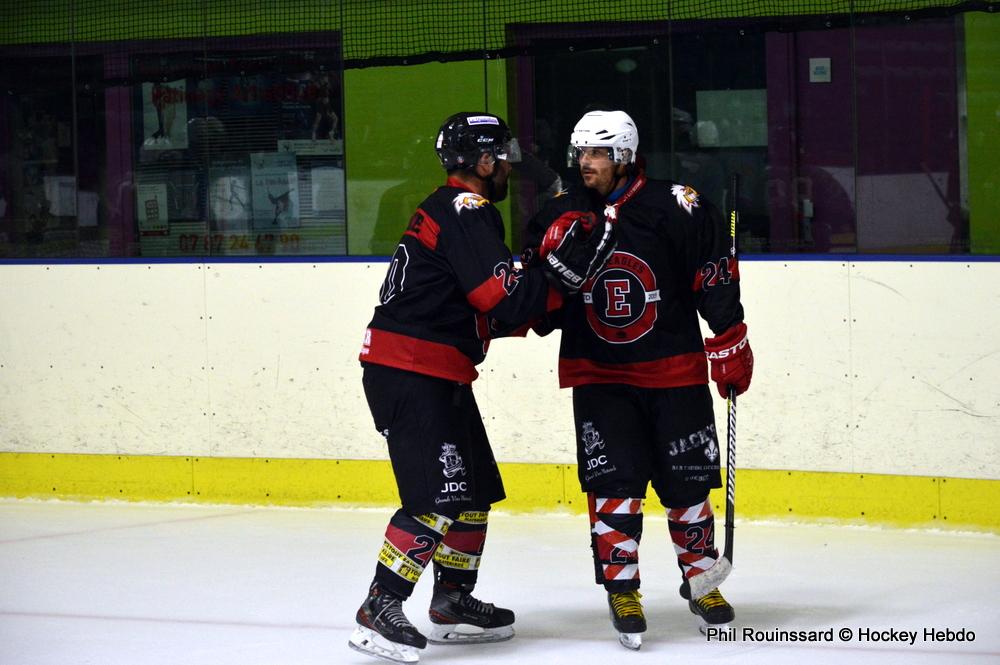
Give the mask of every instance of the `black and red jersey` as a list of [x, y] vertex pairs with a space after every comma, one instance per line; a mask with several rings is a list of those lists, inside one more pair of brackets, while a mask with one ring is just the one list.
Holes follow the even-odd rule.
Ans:
[[667, 181], [647, 180], [641, 172], [607, 200], [594, 191], [583, 188], [553, 199], [527, 224], [525, 248], [536, 247], [551, 222], [568, 210], [589, 210], [616, 221], [618, 246], [605, 267], [584, 285], [579, 294], [566, 300], [558, 316], [551, 321], [562, 329], [559, 364], [560, 386], [569, 387], [594, 383], [619, 383], [652, 388], [705, 384], [708, 380], [707, 364], [698, 318], [699, 313], [716, 335], [743, 320], [737, 264], [728, 227], [718, 209], [687, 186]]
[[516, 268], [504, 239], [504, 226], [499, 212], [489, 200], [469, 190], [458, 179], [452, 178], [425, 199], [414, 213], [390, 262], [375, 311], [365, 335], [359, 360], [469, 384], [478, 376], [475, 366], [484, 360], [490, 339], [502, 331], [538, 318], [561, 303], [561, 294], [551, 286], [541, 267], [528, 270]]

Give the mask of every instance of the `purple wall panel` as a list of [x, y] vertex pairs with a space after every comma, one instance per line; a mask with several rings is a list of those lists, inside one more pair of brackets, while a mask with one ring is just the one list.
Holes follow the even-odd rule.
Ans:
[[6, 208], [0, 216], [0, 233], [7, 233], [11, 232], [13, 215], [12, 194], [10, 190], [10, 174], [8, 173], [9, 155], [11, 151], [10, 138], [12, 131], [10, 118], [12, 102], [5, 95], [0, 101], [0, 156], [4, 156], [0, 160], [0, 199], [4, 200]]
[[[799, 135], [799, 165], [796, 184], [805, 220], [803, 238], [806, 246], [811, 245], [816, 251], [851, 250], [855, 242], [854, 181], [855, 142], [853, 100], [854, 96], [850, 29], [806, 31], [796, 34], [796, 54], [797, 124]], [[831, 81], [827, 83], [810, 82], [810, 58], [830, 58]], [[807, 202], [811, 202], [812, 216], [808, 217]]]
[[[135, 236], [134, 198], [130, 87], [115, 86], [105, 89], [105, 118], [107, 142], [107, 166], [104, 199], [108, 214], [109, 256], [124, 257], [136, 255], [138, 247]], [[128, 74], [128, 59], [125, 53], [115, 53], [105, 56], [105, 76], [110, 79], [125, 78]]]
[[959, 166], [957, 36], [954, 19], [943, 19], [898, 26], [858, 29], [855, 34], [859, 142], [857, 210], [858, 214], [858, 246], [863, 251], [878, 251], [893, 247], [913, 251], [947, 251], [957, 248], [963, 236], [963, 222], [959, 204], [961, 179]]
[[[796, 248], [798, 242], [817, 251], [840, 251], [878, 249], [882, 232], [870, 233], [875, 226], [889, 228], [898, 223], [891, 218], [894, 200], [907, 201], [909, 187], [913, 197], [936, 198], [936, 209], [929, 210], [922, 230], [915, 226], [914, 247], [940, 244], [941, 214], [954, 215], [958, 208], [957, 64], [955, 27], [951, 18], [896, 26], [876, 26], [768, 35], [767, 45], [771, 236], [773, 252]], [[831, 58], [831, 83], [809, 82], [809, 58]], [[859, 218], [869, 227], [866, 241], [858, 230]], [[814, 216], [803, 219], [807, 199]], [[895, 229], [897, 245], [902, 231]]]
[[770, 216], [770, 239], [772, 252], [792, 252], [798, 243], [797, 200], [792, 184], [797, 170], [795, 120], [795, 83], [793, 66], [794, 58], [794, 35], [774, 32], [766, 36], [768, 147], [768, 205]]
[[859, 155], [859, 174], [882, 174], [918, 171], [923, 163], [932, 171], [953, 170], [957, 164], [957, 72], [955, 29], [951, 19], [900, 26], [857, 29], [855, 43], [858, 105], [859, 109], [858, 132], [859, 143], [863, 148]]
[[[854, 154], [852, 106], [853, 91], [850, 32], [846, 29], [823, 31], [806, 31], [795, 34], [795, 63], [797, 102], [797, 123], [799, 136], [800, 164], [804, 166], [826, 166], [849, 167], [853, 165]], [[809, 58], [829, 57], [831, 61], [832, 80], [828, 83], [810, 83], [809, 78]]]

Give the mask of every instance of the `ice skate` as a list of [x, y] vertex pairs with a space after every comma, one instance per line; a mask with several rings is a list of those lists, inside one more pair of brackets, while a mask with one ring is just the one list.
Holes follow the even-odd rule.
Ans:
[[514, 635], [513, 625], [515, 618], [511, 610], [494, 606], [490, 603], [485, 603], [473, 597], [468, 589], [445, 583], [435, 583], [429, 613], [430, 619], [434, 626], [428, 638], [431, 643], [440, 644], [462, 644], [497, 642], [511, 639]]
[[632, 650], [640, 650], [642, 643], [642, 633], [646, 631], [646, 623], [641, 602], [641, 593], [637, 590], [620, 592], [608, 592], [608, 598], [609, 610], [614, 628], [619, 632], [619, 641], [625, 647]]
[[418, 650], [426, 647], [427, 640], [408, 620], [402, 610], [402, 600], [373, 582], [368, 597], [359, 609], [356, 616], [358, 625], [349, 639], [349, 646], [357, 651], [385, 660], [402, 663], [415, 663], [419, 661]]
[[704, 635], [709, 626], [716, 628], [726, 628], [735, 618], [734, 608], [728, 603], [717, 588], [701, 598], [693, 601], [690, 596], [690, 588], [686, 579], [680, 588], [680, 595], [688, 601], [690, 611], [699, 619], [699, 629]]

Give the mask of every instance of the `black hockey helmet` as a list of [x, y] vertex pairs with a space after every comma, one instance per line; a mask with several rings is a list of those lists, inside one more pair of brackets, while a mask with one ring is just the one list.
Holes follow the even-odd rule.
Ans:
[[489, 153], [496, 159], [502, 159], [513, 163], [520, 161], [520, 150], [507, 125], [501, 118], [493, 114], [461, 112], [450, 116], [440, 128], [436, 142], [436, 152], [445, 170], [463, 169], [474, 167], [483, 153]]

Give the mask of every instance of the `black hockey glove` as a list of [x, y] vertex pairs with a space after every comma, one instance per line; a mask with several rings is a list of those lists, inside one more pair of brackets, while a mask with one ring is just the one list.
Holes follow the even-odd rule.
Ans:
[[614, 225], [606, 220], [603, 226], [599, 224], [588, 233], [578, 219], [567, 230], [560, 243], [545, 256], [543, 265], [565, 293], [572, 294], [578, 292], [586, 280], [592, 277], [606, 264], [616, 247], [616, 237]]

